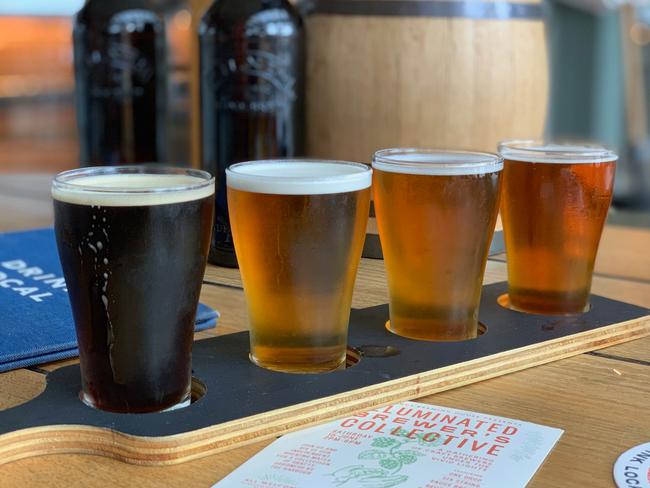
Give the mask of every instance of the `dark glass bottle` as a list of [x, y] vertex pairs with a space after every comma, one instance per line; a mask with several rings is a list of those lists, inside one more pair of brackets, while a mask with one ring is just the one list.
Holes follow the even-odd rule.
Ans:
[[237, 266], [228, 217], [226, 193], [225, 169], [233, 163], [251, 160], [301, 156], [304, 152], [304, 83], [305, 43], [302, 19], [294, 7], [286, 0], [216, 0], [206, 12], [199, 27], [201, 88], [202, 148], [203, 167], [215, 175], [217, 185], [215, 223], [209, 261], [224, 266]]
[[191, 14], [182, 0], [88, 0], [76, 16], [74, 26], [75, 88], [80, 144], [81, 165], [96, 165], [153, 162], [190, 163], [190, 67]]

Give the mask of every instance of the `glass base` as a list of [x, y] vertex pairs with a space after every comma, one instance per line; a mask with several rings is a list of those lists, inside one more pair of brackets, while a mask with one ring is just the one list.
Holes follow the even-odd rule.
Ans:
[[340, 363], [333, 366], [330, 364], [325, 365], [313, 364], [290, 364], [270, 363], [258, 360], [252, 353], [249, 356], [250, 361], [257, 366], [273, 371], [285, 373], [302, 374], [313, 374], [326, 373], [346, 369], [346, 361], [345, 354]]
[[98, 408], [87, 394], [83, 390], [79, 394], [80, 400], [87, 406], [94, 409], [104, 411], [115, 413], [159, 413], [168, 412], [181, 409], [190, 406], [192, 398], [191, 397], [191, 391], [189, 391], [186, 397], [176, 404], [161, 410], [154, 410], [147, 412], [121, 412], [103, 409]]
[[508, 293], [500, 295], [497, 299], [497, 302], [501, 307], [522, 313], [551, 316], [573, 316], [580, 315], [589, 311], [591, 307], [590, 302], [582, 309], [578, 311], [570, 311], [568, 312], [559, 310], [545, 309], [544, 310], [540, 309], [527, 308], [517, 307], [512, 304]]
[[167, 412], [181, 409], [190, 406], [191, 402], [191, 392], [187, 397], [187, 398], [172, 406], [158, 412], [155, 413], [158, 413]]
[[385, 323], [385, 328], [390, 332], [398, 336], [406, 338], [415, 340], [433, 342], [459, 342], [477, 339], [482, 334], [482, 330], [486, 329], [479, 324], [478, 323], [476, 335], [465, 337], [454, 338], [450, 338], [442, 336], [438, 336], [410, 334], [406, 334], [399, 332], [392, 328], [390, 320]]

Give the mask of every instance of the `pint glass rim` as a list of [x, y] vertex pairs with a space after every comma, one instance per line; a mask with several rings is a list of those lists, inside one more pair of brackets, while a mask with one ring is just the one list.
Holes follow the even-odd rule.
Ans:
[[495, 153], [454, 149], [443, 149], [408, 147], [406, 148], [390, 148], [376, 151], [373, 157], [372, 167], [383, 171], [412, 174], [449, 176], [458, 175], [476, 175], [499, 172], [503, 170], [503, 159], [501, 155]]
[[[52, 182], [52, 189], [64, 192], [76, 192], [100, 195], [144, 195], [193, 191], [203, 189], [214, 184], [215, 178], [209, 173], [200, 169], [156, 165], [158, 164], [140, 164], [138, 165], [102, 166], [80, 168], [64, 171], [56, 175]], [[203, 181], [187, 184], [173, 184], [149, 187], [125, 186], [103, 186], [75, 183], [74, 180], [95, 176], [120, 175], [125, 174], [189, 176]]]
[[[226, 168], [227, 187], [239, 190], [260, 193], [293, 195], [320, 194], [331, 194], [362, 190], [371, 187], [372, 168], [368, 165], [363, 163], [340, 160], [332, 160], [312, 158], [289, 158], [281, 159], [254, 160], [237, 163]], [[269, 168], [273, 166], [279, 168], [300, 165], [315, 165], [354, 168], [355, 170], [341, 173], [316, 175], [312, 174], [294, 175], [283, 173], [280, 169], [277, 174], [270, 174]], [[265, 171], [259, 172], [246, 172], [241, 169], [256, 167], [265, 167]]]
[[498, 146], [498, 152], [506, 159], [520, 162], [539, 163], [572, 164], [604, 163], [617, 161], [619, 157], [616, 153], [600, 143], [586, 140], [570, 139], [563, 140], [543, 139], [518, 139], [501, 141]]

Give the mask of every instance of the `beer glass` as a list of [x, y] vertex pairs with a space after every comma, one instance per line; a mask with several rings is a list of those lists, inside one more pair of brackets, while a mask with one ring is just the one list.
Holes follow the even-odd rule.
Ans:
[[373, 160], [373, 189], [375, 210], [388, 281], [390, 318], [387, 328], [398, 335], [415, 339], [438, 341], [455, 341], [475, 338], [478, 333], [478, 313], [483, 277], [498, 210], [503, 162], [496, 154], [455, 151], [442, 151], [423, 149], [387, 149], [376, 153]]
[[507, 256], [508, 278], [508, 301], [511, 308], [525, 312], [555, 315], [582, 313], [588, 309], [593, 269], [600, 238], [611, 200], [617, 156], [603, 147], [586, 144], [558, 144], [531, 140], [503, 142], [498, 148], [505, 160], [504, 179], [504, 193], [501, 208]]
[[82, 385], [81, 399], [89, 406], [114, 412], [139, 413], [165, 410], [189, 404], [191, 383], [191, 353], [195, 316], [208, 252], [214, 207], [214, 179], [207, 173], [202, 171], [146, 166], [100, 167], [67, 171], [56, 176], [52, 185], [56, 238], [75, 323], [79, 349]]
[[252, 161], [233, 165], [226, 170], [230, 221], [248, 307], [251, 351], [250, 358], [257, 365], [277, 371], [304, 373], [326, 372], [341, 367], [345, 363], [348, 325], [353, 287], [364, 241], [370, 202], [371, 170], [367, 165], [343, 162], [299, 160]]

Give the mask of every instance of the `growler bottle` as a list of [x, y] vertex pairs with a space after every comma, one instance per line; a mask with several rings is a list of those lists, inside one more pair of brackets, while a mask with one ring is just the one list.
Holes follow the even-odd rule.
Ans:
[[184, 2], [173, 0], [88, 0], [75, 17], [74, 28], [75, 93], [80, 143], [81, 165], [109, 165], [114, 164], [160, 162], [179, 164], [190, 162], [190, 67], [191, 15]]
[[204, 168], [215, 175], [217, 185], [215, 219], [209, 261], [215, 264], [237, 267], [229, 222], [226, 195], [225, 169], [230, 165], [241, 161], [303, 156], [304, 130], [304, 36], [302, 19], [294, 7], [286, 0], [216, 0], [206, 12], [199, 27], [202, 136], [202, 159]]

